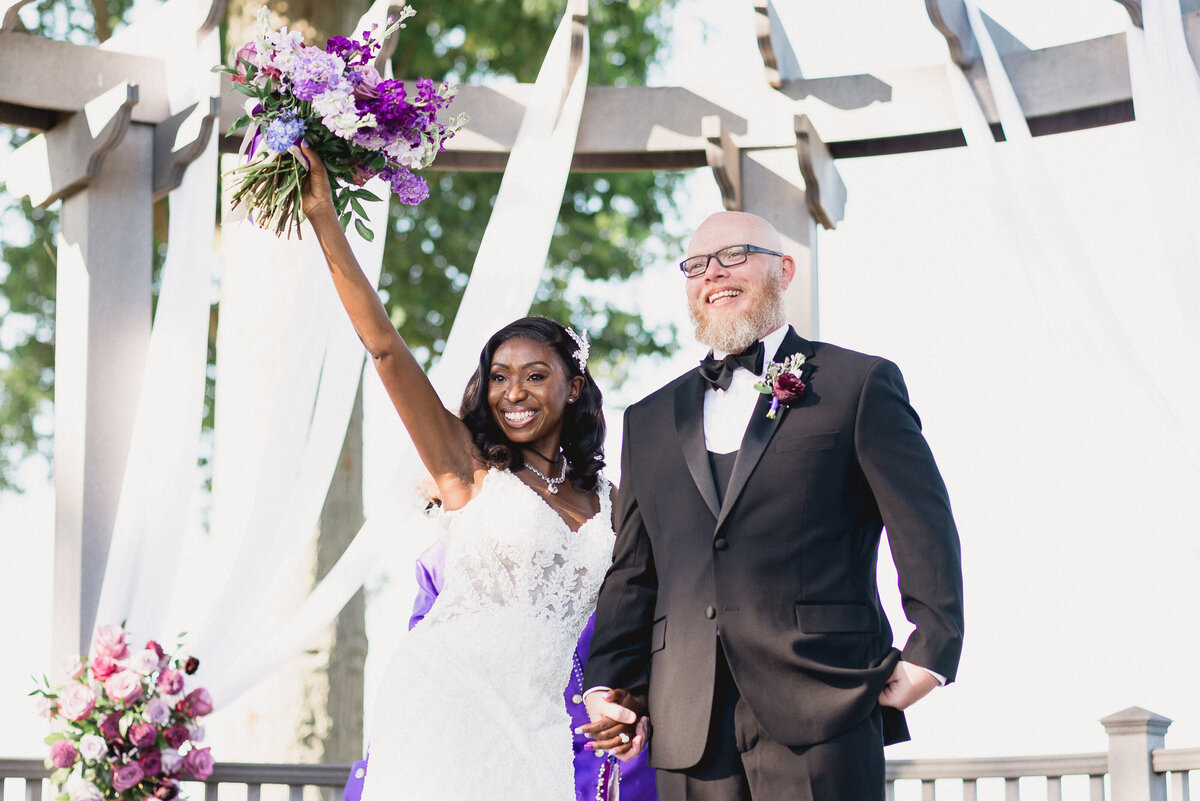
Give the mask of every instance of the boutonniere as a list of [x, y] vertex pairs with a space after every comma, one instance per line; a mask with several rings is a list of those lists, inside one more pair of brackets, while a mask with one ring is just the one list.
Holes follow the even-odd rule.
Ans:
[[806, 361], [805, 354], [797, 353], [780, 362], [772, 362], [768, 364], [764, 377], [761, 381], [755, 384], [755, 389], [762, 393], [772, 395], [771, 404], [766, 416], [769, 419], [775, 419], [780, 405], [788, 406], [802, 399], [807, 388], [801, 377], [801, 367]]

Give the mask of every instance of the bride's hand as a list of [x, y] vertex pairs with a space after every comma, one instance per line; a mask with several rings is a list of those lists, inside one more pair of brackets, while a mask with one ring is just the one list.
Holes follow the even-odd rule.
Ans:
[[[609, 752], [622, 761], [628, 761], [642, 752], [649, 737], [648, 720], [644, 715], [645, 705], [639, 698], [622, 689], [616, 689], [608, 692], [602, 701], [596, 697], [599, 693], [591, 694], [586, 705], [593, 722], [580, 727], [575, 731], [590, 737], [589, 750]], [[623, 721], [615, 720], [613, 716], [622, 717]]]
[[333, 209], [331, 189], [327, 172], [322, 160], [305, 142], [301, 141], [300, 147], [309, 164], [309, 170], [302, 187], [302, 209], [306, 217], [312, 217], [316, 214], [321, 213], [327, 208], [331, 214]]

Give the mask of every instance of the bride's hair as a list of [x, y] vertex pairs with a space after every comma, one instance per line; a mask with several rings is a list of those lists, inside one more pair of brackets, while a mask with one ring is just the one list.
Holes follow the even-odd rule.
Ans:
[[573, 486], [584, 492], [594, 491], [597, 485], [597, 476], [604, 464], [603, 451], [606, 429], [602, 409], [602, 393], [587, 370], [582, 370], [575, 355], [579, 346], [560, 323], [543, 317], [524, 317], [504, 327], [492, 335], [481, 352], [478, 365], [464, 392], [459, 415], [471, 432], [475, 443], [491, 468], [518, 470], [524, 466], [523, 450], [507, 438], [494, 418], [488, 403], [488, 381], [495, 352], [504, 342], [516, 338], [528, 339], [549, 346], [559, 357], [566, 371], [568, 381], [576, 376], [583, 376], [585, 386], [576, 401], [565, 405], [561, 436], [561, 448], [570, 465], [569, 478]]

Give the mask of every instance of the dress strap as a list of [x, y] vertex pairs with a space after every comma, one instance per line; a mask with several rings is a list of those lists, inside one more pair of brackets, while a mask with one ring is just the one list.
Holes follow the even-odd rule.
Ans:
[[602, 473], [598, 477], [598, 490], [600, 505], [600, 514], [602, 519], [608, 521], [612, 519], [611, 485], [608, 479]]

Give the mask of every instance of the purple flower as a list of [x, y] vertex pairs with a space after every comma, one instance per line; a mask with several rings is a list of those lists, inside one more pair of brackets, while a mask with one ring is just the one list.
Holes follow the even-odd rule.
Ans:
[[136, 762], [132, 762], [115, 768], [112, 774], [112, 786], [118, 793], [122, 793], [126, 790], [130, 789], [140, 783], [144, 777], [144, 773], [140, 765]]
[[165, 779], [156, 783], [154, 790], [154, 797], [162, 801], [171, 801], [177, 797], [179, 792], [178, 786], [173, 780]]
[[55, 768], [66, 768], [72, 766], [76, 761], [78, 757], [78, 753], [73, 743], [65, 739], [55, 742], [50, 749], [50, 759]]
[[348, 66], [366, 63], [370, 58], [371, 53], [369, 44], [355, 42], [344, 37], [336, 36], [330, 38], [327, 42], [326, 50], [330, 53], [341, 57]]
[[203, 688], [197, 688], [176, 704], [176, 709], [184, 714], [189, 716], [200, 717], [213, 712], [213, 705], [211, 697], [207, 690]]
[[138, 764], [144, 772], [145, 776], [150, 777], [159, 775], [162, 771], [162, 761], [160, 751], [154, 747], [143, 752], [138, 759]]
[[196, 657], [192, 656], [186, 659], [184, 666], [184, 672], [188, 675], [193, 675], [197, 670], [199, 666], [199, 661]]
[[267, 147], [276, 152], [284, 152], [297, 143], [306, 130], [306, 122], [291, 111], [285, 111], [271, 122], [266, 129], [265, 136]]
[[423, 178], [402, 167], [398, 167], [392, 172], [382, 174], [390, 181], [392, 190], [400, 202], [407, 205], [417, 205], [429, 196], [429, 190], [427, 184]]
[[185, 756], [183, 762], [183, 771], [198, 780], [202, 781], [208, 778], [212, 773], [214, 763], [210, 753], [210, 748], [192, 748]]
[[371, 109], [375, 114], [381, 125], [393, 129], [413, 126], [418, 117], [418, 112], [406, 99], [406, 92], [403, 82], [396, 80], [387, 80], [379, 83], [377, 100], [371, 105]]
[[304, 47], [298, 55], [297, 63], [290, 76], [292, 81], [292, 94], [300, 100], [309, 100], [337, 85], [341, 78], [345, 63], [337, 56], [312, 47]]
[[134, 745], [141, 749], [154, 743], [157, 738], [157, 730], [155, 726], [145, 721], [134, 721], [129, 728], [127, 734], [129, 741]]
[[119, 743], [122, 739], [119, 727], [119, 723], [121, 716], [120, 712], [114, 711], [106, 716], [100, 724], [99, 728], [100, 732], [109, 743]]
[[775, 380], [773, 388], [773, 394], [781, 402], [787, 404], [794, 403], [802, 399], [806, 389], [806, 384], [801, 380], [800, 376], [790, 372], [782, 372]]

